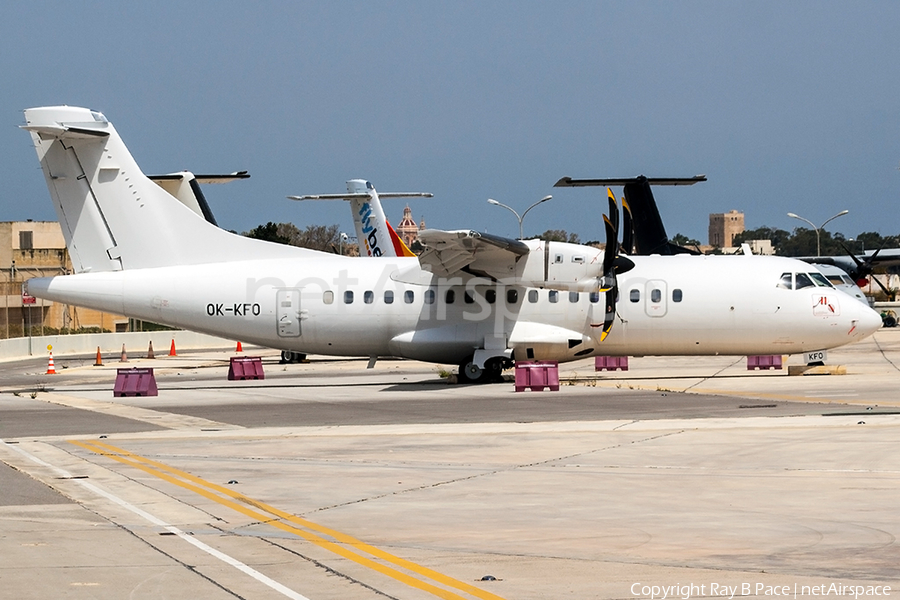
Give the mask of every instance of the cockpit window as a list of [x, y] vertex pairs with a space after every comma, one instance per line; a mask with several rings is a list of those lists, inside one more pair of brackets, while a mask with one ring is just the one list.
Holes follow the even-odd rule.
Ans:
[[789, 289], [793, 289], [792, 277], [792, 273], [783, 273], [780, 278], [779, 282], [777, 286], [778, 288]]
[[795, 290], [803, 289], [809, 287], [814, 287], [815, 285], [809, 275], [802, 273], [796, 273], [795, 278]]
[[824, 275], [818, 272], [813, 272], [808, 274], [813, 280], [816, 284], [822, 287], [833, 287], [833, 286]]

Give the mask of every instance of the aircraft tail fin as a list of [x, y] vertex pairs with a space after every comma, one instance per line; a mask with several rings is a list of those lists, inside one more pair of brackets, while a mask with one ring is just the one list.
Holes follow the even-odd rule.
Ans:
[[360, 256], [410, 257], [415, 256], [389, 224], [382, 207], [380, 198], [433, 197], [432, 193], [408, 192], [393, 192], [378, 194], [371, 182], [361, 179], [347, 180], [347, 194], [336, 194], [291, 196], [287, 197], [294, 200], [346, 200], [350, 203], [359, 246]]
[[114, 127], [101, 113], [78, 107], [57, 106], [26, 109], [24, 128], [30, 132], [43, 170], [75, 271], [93, 272], [242, 260], [248, 257], [297, 256], [297, 248], [282, 247], [234, 235], [207, 222], [143, 174]]
[[217, 222], [199, 184], [210, 183], [220, 184], [242, 179], [246, 179], [250, 177], [246, 170], [227, 174], [196, 175], [188, 170], [175, 173], [160, 175], [148, 175], [150, 179], [186, 206], [212, 224], [218, 226]]
[[561, 178], [553, 187], [624, 186], [624, 192], [626, 208], [626, 226], [631, 230], [625, 232], [624, 251], [628, 254], [644, 255], [657, 254], [665, 255], [682, 254], [700, 254], [697, 251], [674, 244], [669, 240], [651, 189], [651, 185], [690, 185], [707, 180], [705, 174], [687, 178], [649, 178], [641, 176], [631, 178], [575, 179], [568, 177]]
[[392, 244], [396, 256], [403, 257], [414, 257], [415, 255], [406, 244], [398, 235], [390, 223], [386, 221], [386, 225]]

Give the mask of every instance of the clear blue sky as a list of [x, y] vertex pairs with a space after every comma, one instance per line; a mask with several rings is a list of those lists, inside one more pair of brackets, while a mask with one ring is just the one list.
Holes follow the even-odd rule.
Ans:
[[[7, 3], [0, 21], [0, 110], [1, 220], [56, 219], [28, 135], [19, 129], [24, 107], [55, 104], [82, 105], [101, 111], [114, 123], [145, 172], [250, 170], [252, 179], [205, 190], [221, 226], [242, 232], [267, 221], [290, 221], [298, 225], [338, 223], [352, 233], [348, 207], [342, 203], [293, 203], [285, 195], [343, 192], [347, 178], [367, 178], [381, 191], [430, 191], [434, 199], [409, 200], [415, 217], [438, 229], [472, 228], [515, 237], [519, 228], [511, 213], [486, 203], [488, 196], [521, 210], [550, 192], [555, 198], [527, 215], [525, 235], [554, 227], [578, 233], [583, 240], [602, 238], [602, 190], [551, 188], [558, 177], [683, 176], [706, 173], [710, 181], [687, 188], [662, 188], [656, 194], [669, 234], [682, 233], [706, 242], [708, 213], [742, 210], [749, 228], [767, 225], [789, 230], [804, 224], [785, 216], [790, 210], [818, 223], [846, 208], [851, 212], [827, 226], [852, 238], [864, 231], [900, 234], [900, 41], [900, 2], [877, 0], [859, 3], [811, 1], [548, 2], [153, 2], [36, 2]], [[385, 201], [388, 215], [395, 224], [402, 214], [403, 200]]]

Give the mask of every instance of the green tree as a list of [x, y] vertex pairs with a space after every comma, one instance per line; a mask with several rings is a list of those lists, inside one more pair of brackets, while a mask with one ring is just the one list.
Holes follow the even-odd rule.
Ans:
[[268, 222], [267, 224], [258, 226], [243, 234], [247, 237], [322, 251], [330, 252], [340, 244], [340, 229], [338, 224], [328, 226], [320, 225], [309, 225], [303, 231], [290, 223], [278, 223]]
[[288, 244], [291, 238], [279, 235], [278, 230], [279, 226], [284, 224], [277, 224], [269, 221], [267, 224], [258, 226], [242, 234], [246, 237], [284, 244]]
[[700, 245], [699, 241], [688, 237], [680, 233], [677, 233], [672, 237], [671, 242], [677, 245], [685, 247], [699, 247]]
[[770, 240], [774, 248], [779, 249], [792, 236], [789, 232], [785, 230], [764, 226], [759, 228], [742, 232], [734, 237], [733, 246], [739, 247], [741, 243], [747, 242], [751, 240]]
[[547, 241], [555, 241], [572, 243], [577, 244], [581, 242], [577, 233], [571, 233], [571, 234], [564, 230], [556, 229], [549, 229], [535, 237], [539, 239]]

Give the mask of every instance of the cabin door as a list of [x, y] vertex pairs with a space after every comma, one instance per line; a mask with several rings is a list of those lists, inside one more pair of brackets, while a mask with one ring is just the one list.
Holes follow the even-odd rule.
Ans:
[[300, 301], [300, 289], [278, 289], [276, 297], [276, 308], [277, 330], [279, 337], [299, 337], [301, 334]]

